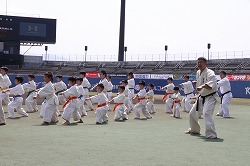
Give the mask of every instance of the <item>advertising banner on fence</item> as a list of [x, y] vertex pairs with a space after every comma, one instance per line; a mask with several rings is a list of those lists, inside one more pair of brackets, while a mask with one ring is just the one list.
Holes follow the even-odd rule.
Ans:
[[150, 74], [134, 74], [134, 78], [137, 79], [150, 79]]
[[228, 79], [233, 81], [234, 80], [240, 80], [238, 81], [242, 80], [246, 81], [250, 81], [250, 75], [227, 75], [227, 77]]
[[87, 72], [86, 75], [87, 78], [98, 78], [99, 77], [99, 73], [95, 72]]
[[174, 78], [173, 77], [173, 74], [151, 74], [151, 77], [149, 78], [154, 79], [166, 79], [170, 77]]

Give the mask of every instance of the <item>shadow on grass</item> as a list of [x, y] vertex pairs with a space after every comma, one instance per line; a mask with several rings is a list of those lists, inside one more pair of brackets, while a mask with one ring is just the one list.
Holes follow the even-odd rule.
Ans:
[[197, 138], [204, 140], [204, 142], [222, 142], [225, 140], [220, 138], [214, 139], [208, 139], [204, 136], [200, 136]]
[[127, 120], [115, 120], [115, 122], [125, 122]]
[[233, 117], [228, 117], [226, 118], [222, 118], [225, 119], [236, 119]]
[[144, 121], [148, 119], [146, 118], [141, 118], [137, 120], [143, 120]]
[[25, 117], [16, 117], [14, 118], [8, 118], [6, 119], [13, 120], [17, 120]]

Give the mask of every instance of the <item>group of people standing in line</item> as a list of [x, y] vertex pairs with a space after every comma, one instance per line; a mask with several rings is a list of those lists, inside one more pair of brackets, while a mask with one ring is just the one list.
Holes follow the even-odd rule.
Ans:
[[[105, 71], [100, 71], [100, 81], [92, 87], [87, 78], [85, 72], [80, 72], [78, 78], [69, 76], [68, 81], [69, 89], [62, 80], [62, 76], [56, 76], [57, 82], [53, 84], [53, 75], [49, 72], [44, 74], [44, 78], [45, 86], [39, 89], [34, 81], [35, 76], [31, 74], [28, 77], [28, 82], [23, 84], [24, 78], [20, 76], [15, 77], [15, 87], [9, 88], [12, 84], [7, 75], [8, 67], [1, 67], [0, 80], [0, 125], [6, 125], [4, 111], [2, 105], [3, 100], [8, 106], [9, 119], [15, 119], [15, 111], [24, 117], [28, 117], [28, 113], [34, 112], [38, 111], [36, 100], [38, 98], [44, 98], [41, 108], [40, 115], [43, 119], [43, 125], [47, 125], [58, 122], [58, 117], [61, 116], [64, 120], [64, 125], [69, 125], [71, 117], [78, 123], [83, 123], [82, 117], [88, 115], [84, 105], [86, 104], [90, 109], [96, 113], [96, 125], [108, 124], [108, 117], [107, 113], [110, 109], [110, 103], [115, 103], [113, 111], [115, 112], [114, 121], [124, 121], [128, 120], [128, 114], [134, 111], [134, 119], [140, 119], [140, 111], [144, 115], [146, 119], [151, 119], [153, 114], [156, 112], [154, 104], [154, 84], [150, 83], [147, 86], [148, 91], [146, 91], [146, 83], [143, 79], [139, 81], [139, 92], [135, 95], [134, 91], [135, 85], [134, 76], [132, 72], [128, 73], [128, 80], [121, 80], [117, 96], [113, 98], [111, 78]], [[167, 78], [168, 84], [161, 89], [167, 91], [163, 98], [166, 106], [166, 113], [172, 114], [171, 117], [180, 118], [180, 108], [183, 107], [183, 111], [189, 113], [189, 118], [190, 128], [184, 133], [191, 134], [200, 134], [200, 127], [198, 119], [202, 114], [206, 125], [206, 137], [209, 139], [216, 139], [217, 135], [212, 117], [218, 97], [217, 92], [219, 86], [221, 93], [221, 101], [219, 111], [216, 115], [226, 118], [230, 117], [229, 112], [229, 106], [232, 96], [230, 83], [226, 76], [226, 72], [221, 70], [220, 74], [221, 80], [217, 82], [216, 76], [213, 71], [207, 68], [207, 59], [201, 56], [197, 61], [198, 70], [196, 76], [196, 81], [190, 81], [187, 75], [183, 77], [185, 82], [177, 86], [174, 85], [173, 78]], [[28, 92], [25, 102], [26, 108], [26, 112], [22, 107], [23, 99], [22, 95], [26, 92]], [[98, 95], [89, 96], [89, 89], [92, 91], [96, 90]], [[185, 94], [182, 100], [179, 91], [182, 87]], [[62, 104], [63, 112], [62, 116], [58, 108], [58, 104]], [[10, 103], [9, 94], [13, 94], [13, 98]], [[134, 106], [133, 102], [136, 98], [138, 102]], [[195, 104], [191, 105], [192, 99], [196, 100]], [[97, 108], [93, 107], [92, 103], [97, 103]], [[192, 87], [195, 83], [196, 88]]]

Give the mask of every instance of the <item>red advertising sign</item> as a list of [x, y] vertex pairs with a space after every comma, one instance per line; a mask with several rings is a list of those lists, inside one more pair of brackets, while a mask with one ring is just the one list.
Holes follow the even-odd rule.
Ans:
[[230, 80], [240, 80], [238, 81], [242, 80], [247, 81], [245, 80], [250, 80], [250, 75], [227, 75], [227, 78]]
[[87, 72], [86, 75], [87, 78], [98, 78], [99, 77], [99, 73], [95, 72]]

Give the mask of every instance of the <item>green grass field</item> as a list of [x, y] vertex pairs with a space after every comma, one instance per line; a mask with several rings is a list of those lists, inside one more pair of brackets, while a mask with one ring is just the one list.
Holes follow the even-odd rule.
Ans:
[[183, 133], [188, 127], [188, 114], [181, 112], [182, 119], [177, 119], [171, 118], [169, 114], [164, 114], [164, 104], [156, 104], [157, 112], [151, 120], [133, 120], [133, 113], [129, 115], [130, 119], [125, 122], [113, 122], [114, 112], [109, 112], [109, 125], [95, 125], [95, 116], [93, 110], [88, 116], [84, 118], [84, 124], [75, 124], [68, 126], [61, 125], [63, 121], [61, 117], [58, 125], [41, 126], [42, 120], [37, 113], [33, 113], [27, 118], [21, 118], [13, 120], [7, 118], [7, 125], [0, 127], [0, 166], [76, 166], [81, 165], [124, 166], [122, 165], [137, 166], [145, 165], [149, 166], [156, 165], [195, 166], [197, 165], [246, 166], [250, 165], [250, 119], [250, 110], [248, 105], [230, 105], [232, 119], [225, 119], [214, 116], [217, 131], [219, 139], [215, 140], [206, 140], [204, 137], [204, 121], [200, 120], [202, 127], [201, 136], [195, 136], [187, 135]]

